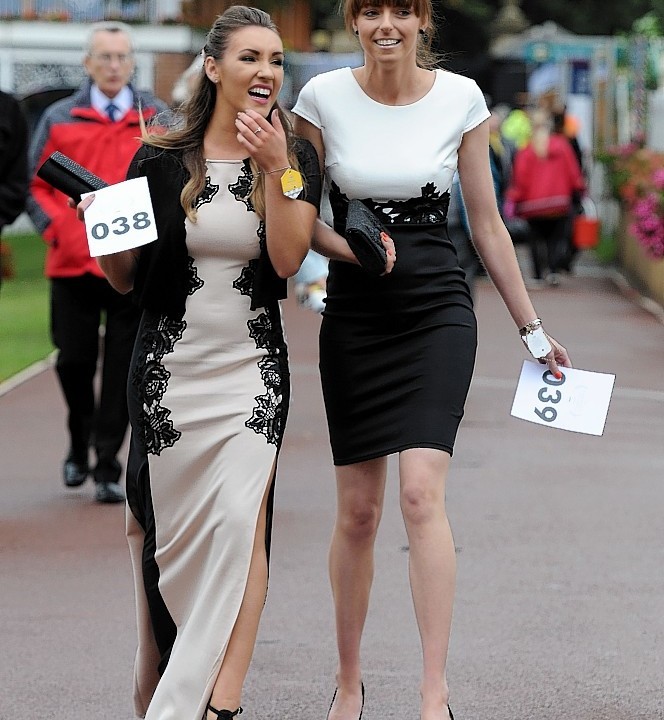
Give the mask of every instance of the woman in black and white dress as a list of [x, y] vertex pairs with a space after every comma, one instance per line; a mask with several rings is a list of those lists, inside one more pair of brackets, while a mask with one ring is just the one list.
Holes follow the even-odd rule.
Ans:
[[289, 370], [279, 302], [285, 296], [286, 278], [295, 274], [308, 250], [320, 196], [320, 176], [314, 147], [292, 136], [276, 100], [283, 81], [283, 45], [270, 16], [259, 10], [236, 5], [218, 17], [206, 39], [203, 66], [194, 93], [180, 111], [181, 124], [163, 135], [148, 133], [130, 168], [129, 177], [147, 176], [153, 202], [159, 240], [138, 250], [102, 257], [102, 267], [117, 290], [132, 290], [143, 312], [129, 378], [129, 400], [132, 435], [127, 474], [127, 530], [134, 569], [139, 637], [134, 692], [136, 714], [149, 720], [228, 720], [240, 712], [242, 686], [250, 662], [266, 593], [275, 474], [288, 411]]
[[[320, 370], [337, 481], [338, 512], [330, 550], [330, 572], [336, 612], [338, 653], [337, 685], [328, 720], [358, 720], [365, 695], [360, 664], [360, 642], [367, 611], [373, 571], [373, 548], [382, 509], [386, 476], [386, 455], [399, 452], [400, 500], [410, 546], [409, 575], [423, 652], [421, 720], [441, 720], [450, 716], [446, 666], [455, 581], [454, 545], [445, 509], [445, 481], [473, 370], [476, 346], [476, 324], [470, 293], [445, 226], [450, 186], [458, 166], [475, 246], [516, 324], [529, 340], [545, 340], [535, 355], [555, 373], [570, 362], [566, 350], [552, 339], [546, 340], [524, 286], [512, 243], [498, 212], [489, 165], [487, 108], [482, 94], [473, 80], [432, 68], [430, 45], [433, 22], [431, 0], [368, 2], [364, 0], [344, 0], [345, 25], [356, 34], [364, 53], [364, 66], [337, 70], [314, 77], [302, 90], [295, 106], [296, 131], [316, 146], [334, 210], [334, 229], [317, 221], [313, 247], [330, 258], [326, 305], [320, 333]], [[371, 276], [356, 263], [342, 236], [349, 199], [360, 199], [379, 217], [394, 242], [397, 257], [392, 271], [380, 277]]]

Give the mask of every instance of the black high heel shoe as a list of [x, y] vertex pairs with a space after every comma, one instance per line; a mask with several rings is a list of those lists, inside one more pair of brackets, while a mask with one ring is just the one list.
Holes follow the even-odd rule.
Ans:
[[[365, 698], [365, 690], [363, 682], [361, 684], [362, 702], [360, 712], [357, 720], [361, 720], [362, 716]], [[338, 688], [335, 688], [335, 690], [327, 713], [326, 720], [328, 720], [329, 716], [337, 694]]]
[[207, 720], [207, 711], [211, 711], [213, 713], [217, 716], [218, 720], [230, 720], [243, 712], [243, 708], [238, 706], [237, 710], [233, 711], [227, 709], [223, 709], [219, 710], [214, 708], [209, 702], [206, 709], [206, 712], [201, 720]]

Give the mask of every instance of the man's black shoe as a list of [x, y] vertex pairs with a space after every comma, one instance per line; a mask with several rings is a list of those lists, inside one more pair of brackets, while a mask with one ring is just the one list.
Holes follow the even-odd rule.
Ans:
[[118, 483], [108, 482], [102, 482], [96, 482], [95, 498], [97, 502], [104, 503], [117, 503], [122, 502], [126, 499], [124, 493]]
[[64, 482], [67, 487], [76, 487], [82, 485], [86, 480], [89, 473], [88, 467], [86, 463], [81, 463], [71, 459], [65, 461], [63, 468], [63, 476]]
[[118, 460], [114, 458], [110, 459], [105, 459], [99, 458], [93, 472], [94, 482], [99, 483], [118, 484], [122, 471], [122, 467]]

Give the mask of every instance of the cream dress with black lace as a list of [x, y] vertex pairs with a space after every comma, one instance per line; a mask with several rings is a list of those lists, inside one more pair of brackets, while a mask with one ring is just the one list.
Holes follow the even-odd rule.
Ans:
[[[208, 701], [244, 596], [260, 506], [273, 475], [285, 425], [289, 398], [288, 362], [278, 301], [252, 312], [250, 293], [252, 277], [266, 234], [248, 199], [252, 179], [247, 162], [208, 161], [207, 185], [198, 202], [198, 222], [186, 222], [187, 246], [190, 257], [190, 292], [182, 321], [145, 313], [130, 373], [129, 399], [133, 433], [127, 481], [129, 507], [128, 532], [136, 581], [139, 640], [135, 681], [136, 713], [151, 720], [200, 720]], [[272, 499], [270, 492], [265, 543], [269, 551]]]

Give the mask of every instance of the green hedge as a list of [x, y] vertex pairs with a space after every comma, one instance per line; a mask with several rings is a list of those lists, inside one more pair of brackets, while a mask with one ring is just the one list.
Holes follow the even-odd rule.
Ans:
[[45, 248], [41, 238], [35, 234], [22, 234], [8, 235], [4, 234], [2, 239], [2, 243], [9, 246], [14, 268], [14, 278], [3, 279], [0, 289], [0, 383], [35, 362], [43, 359], [49, 355], [53, 349], [49, 333], [49, 313], [48, 282], [43, 275]]

